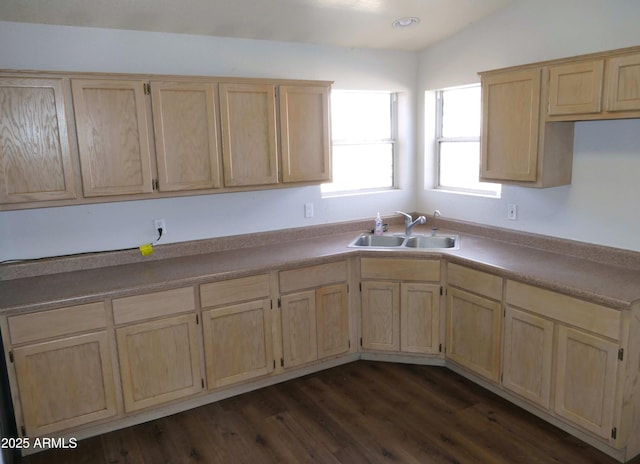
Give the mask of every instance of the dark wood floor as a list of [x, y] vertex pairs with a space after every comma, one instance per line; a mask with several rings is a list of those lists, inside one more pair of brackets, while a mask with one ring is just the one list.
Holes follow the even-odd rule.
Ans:
[[585, 463], [614, 464], [615, 460], [444, 368], [359, 361], [144, 424], [81, 441], [76, 449], [47, 451], [21, 459], [22, 464], [85, 463], [89, 464], [232, 463], [417, 463], [508, 464], [545, 463], [580, 464]]

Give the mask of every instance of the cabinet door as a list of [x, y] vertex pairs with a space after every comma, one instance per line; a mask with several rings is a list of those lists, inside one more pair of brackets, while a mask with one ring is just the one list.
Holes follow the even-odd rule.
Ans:
[[349, 341], [349, 318], [347, 284], [339, 284], [330, 286], [323, 287], [316, 290], [317, 331], [318, 353], [318, 358], [323, 358], [340, 354], [347, 352], [350, 348]]
[[602, 100], [604, 69], [604, 60], [598, 60], [549, 66], [549, 86], [548, 93], [549, 97], [547, 115], [585, 114], [592, 113], [598, 113], [602, 111]]
[[640, 111], [640, 54], [633, 54], [610, 59], [608, 63], [607, 88], [609, 97], [607, 110], [612, 112], [619, 111]]
[[617, 344], [593, 335], [560, 324], [558, 328], [558, 337], [555, 402], [555, 411], [559, 415], [605, 439], [610, 437], [613, 424], [613, 414], [618, 361], [617, 356], [618, 348]]
[[151, 85], [159, 190], [164, 191], [174, 191], [218, 188], [220, 184], [215, 92], [214, 83], [161, 82], [152, 80]]
[[370, 282], [364, 281], [362, 285], [362, 348], [366, 349], [390, 351], [399, 351], [400, 347], [400, 284], [388, 282]]
[[329, 86], [280, 86], [279, 90], [281, 139], [282, 143], [282, 182], [289, 182], [330, 181], [332, 176], [331, 167], [331, 146], [329, 112]]
[[26, 346], [14, 350], [15, 365], [19, 394], [26, 434], [31, 437], [45, 435], [116, 415], [116, 399], [110, 346], [106, 332], [99, 332]]
[[71, 79], [79, 147], [84, 195], [88, 197], [152, 192], [152, 164], [146, 98], [144, 92], [144, 82], [137, 80], [91, 80]]
[[220, 101], [223, 153], [224, 186], [244, 186], [274, 184], [278, 182], [276, 131], [275, 90], [274, 85], [266, 84], [222, 83], [220, 87]]
[[284, 367], [288, 368], [314, 361], [318, 358], [317, 343], [315, 291], [310, 290], [293, 294], [286, 295], [281, 297], [282, 317], [283, 356]]
[[217, 388], [268, 374], [274, 370], [274, 363], [271, 331], [270, 300], [258, 300], [242, 304], [218, 308], [203, 312], [203, 327], [207, 382], [209, 389]]
[[540, 99], [541, 69], [533, 69], [487, 76], [482, 78], [482, 110], [481, 155], [481, 178], [489, 180], [528, 181], [536, 181], [537, 173], [538, 141], [540, 114]]
[[435, 354], [439, 352], [440, 286], [431, 284], [405, 283], [401, 285], [401, 319], [400, 323], [401, 331], [400, 341], [401, 345], [401, 351], [405, 352]]
[[0, 83], [0, 203], [16, 203], [34, 201], [69, 199], [76, 198], [75, 178], [67, 128], [65, 101], [62, 79], [43, 79], [1, 78]]
[[125, 411], [133, 411], [191, 395], [199, 392], [202, 388], [199, 342], [196, 315], [189, 314], [122, 327], [116, 330]]
[[447, 294], [448, 317], [447, 322], [447, 343], [446, 356], [455, 362], [493, 381], [499, 381], [499, 371], [501, 328], [501, 304], [456, 288], [449, 288]]
[[554, 323], [547, 319], [509, 307], [507, 307], [505, 313], [504, 341], [503, 360], [504, 365], [502, 382], [505, 388], [545, 408], [550, 408], [550, 398], [553, 349], [553, 335]]

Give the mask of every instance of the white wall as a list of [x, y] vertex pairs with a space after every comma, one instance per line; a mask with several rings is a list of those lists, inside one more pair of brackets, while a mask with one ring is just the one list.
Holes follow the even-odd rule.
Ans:
[[[363, 89], [396, 91], [401, 93], [401, 136], [405, 142], [400, 145], [400, 189], [382, 194], [359, 195], [340, 198], [322, 198], [319, 186], [251, 192], [5, 212], [0, 213], [0, 260], [30, 258], [136, 246], [154, 239], [153, 218], [164, 218], [167, 222], [167, 234], [164, 243], [365, 218], [373, 219], [378, 211], [387, 216], [398, 209], [415, 210], [415, 174], [411, 167], [415, 162], [415, 90], [417, 71], [417, 53], [369, 50], [237, 39], [229, 39], [187, 35], [66, 27], [0, 22], [0, 69], [15, 69], [201, 75], [331, 80], [335, 89]], [[314, 202], [315, 218], [304, 219], [303, 204]]]
[[[573, 176], [572, 185], [541, 190], [503, 186], [501, 200], [448, 193], [431, 189], [433, 177], [432, 141], [424, 139], [423, 130], [418, 130], [418, 151], [427, 154], [427, 162], [417, 170], [425, 176], [418, 181], [418, 210], [428, 212], [438, 208], [447, 217], [640, 251], [640, 210], [637, 205], [640, 200], [640, 120], [576, 122], [574, 148]], [[477, 72], [486, 70], [631, 46], [640, 45], [640, 1], [634, 0], [516, 0], [512, 6], [472, 25], [460, 33], [420, 53], [418, 95], [423, 96], [425, 91], [479, 82]], [[518, 221], [506, 220], [508, 203], [518, 204]], [[418, 128], [424, 128], [429, 116], [425, 117], [420, 96]]]

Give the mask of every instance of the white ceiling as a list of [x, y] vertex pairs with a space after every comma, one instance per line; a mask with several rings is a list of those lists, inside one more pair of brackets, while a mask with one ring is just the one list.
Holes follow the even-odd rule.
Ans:
[[[408, 50], [419, 50], [452, 35], [476, 21], [510, 4], [513, 0], [0, 0], [0, 20], [7, 21], [191, 34], [333, 45], [349, 47]], [[403, 17], [418, 17], [421, 23], [405, 29], [392, 28], [393, 21]]]

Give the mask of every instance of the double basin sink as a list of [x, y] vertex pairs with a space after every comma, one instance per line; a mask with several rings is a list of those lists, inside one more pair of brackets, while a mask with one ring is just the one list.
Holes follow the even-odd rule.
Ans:
[[413, 235], [409, 236], [401, 235], [384, 235], [360, 234], [354, 241], [349, 244], [349, 247], [362, 248], [397, 248], [430, 249], [459, 249], [459, 237], [454, 235], [431, 236], [427, 235]]

